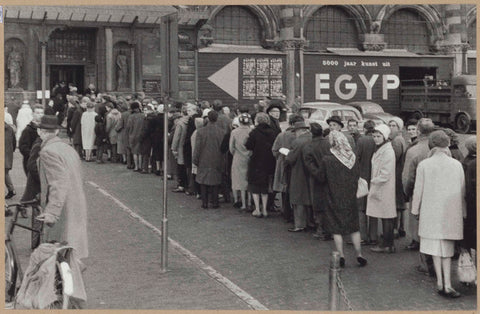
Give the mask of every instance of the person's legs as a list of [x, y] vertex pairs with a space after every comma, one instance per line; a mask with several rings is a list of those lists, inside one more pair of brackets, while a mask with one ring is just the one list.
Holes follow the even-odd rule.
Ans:
[[362, 197], [364, 198], [357, 199], [357, 201], [359, 212], [359, 221], [361, 240], [366, 241], [368, 241], [368, 220], [366, 214], [366, 197]]
[[142, 157], [142, 163], [141, 170], [142, 168], [142, 173], [148, 173], [149, 167], [149, 160], [150, 156], [147, 154], [143, 154]]
[[336, 249], [336, 251], [338, 251], [340, 255], [340, 257], [343, 257], [344, 259], [343, 243], [343, 239], [342, 235], [338, 234], [333, 234], [334, 241]]
[[396, 218], [389, 218], [387, 219], [382, 219], [383, 238], [384, 240], [383, 246], [386, 247], [393, 247], [394, 245], [394, 228], [396, 220]]
[[219, 206], [219, 186], [217, 185], [213, 185], [215, 186], [211, 186], [212, 198], [212, 207], [214, 208], [218, 208]]
[[439, 290], [443, 289], [442, 270], [442, 258], [439, 256], [433, 256], [433, 262], [436, 275], [437, 279], [437, 287]]
[[201, 183], [200, 187], [202, 203], [202, 208], [208, 208], [208, 189], [206, 185], [202, 184]]
[[138, 171], [141, 167], [140, 160], [141, 162], [140, 158], [140, 155], [136, 154], [133, 154], [134, 167], [134, 171]]
[[85, 152], [85, 158], [87, 161], [91, 161], [92, 151], [91, 149], [86, 149]]
[[252, 211], [252, 215], [257, 216], [261, 215], [260, 208], [260, 203], [259, 205], [260, 199], [259, 201], [260, 195], [258, 195], [260, 194], [252, 193], [253, 200], [255, 205], [255, 209], [253, 213]]
[[99, 145], [97, 149], [97, 154], [96, 159], [98, 163], [102, 163], [103, 161], [104, 146], [105, 147], [102, 143], [102, 145]]
[[290, 203], [289, 193], [287, 192], [282, 192], [282, 196], [283, 214], [283, 218], [288, 222], [292, 221], [293, 219], [293, 212], [292, 207]]
[[265, 218], [266, 217], [268, 216], [267, 212], [268, 200], [269, 194], [261, 194], [262, 200], [262, 214]]
[[358, 231], [351, 234], [351, 238], [354, 248], [356, 252], [357, 257], [361, 257], [362, 256], [361, 245], [361, 235], [359, 231]]
[[304, 205], [294, 205], [294, 224], [295, 228], [306, 228], [307, 221], [306, 220], [306, 209]]
[[241, 209], [245, 209], [247, 208], [246, 191], [244, 190], [240, 190], [240, 194], [242, 205]]
[[368, 216], [369, 232], [369, 238], [370, 242], [377, 243], [378, 243], [378, 218]]
[[133, 169], [135, 167], [134, 164], [133, 156], [132, 151], [130, 147], [127, 147], [126, 150], [126, 155], [127, 169]]
[[117, 146], [117, 144], [113, 144], [111, 145], [112, 149], [111, 147], [111, 152], [112, 156], [111, 161], [115, 163], [118, 161]]
[[[447, 291], [453, 289], [452, 287], [451, 280], [451, 257], [442, 257], [441, 259], [442, 271], [443, 269], [444, 285], [445, 291]], [[439, 275], [437, 272], [437, 283]], [[434, 262], [435, 264], [435, 260], [434, 258]]]

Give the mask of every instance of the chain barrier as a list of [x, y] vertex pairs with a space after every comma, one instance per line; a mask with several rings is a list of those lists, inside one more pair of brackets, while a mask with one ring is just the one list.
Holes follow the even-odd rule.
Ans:
[[351, 301], [349, 300], [347, 295], [342, 281], [341, 280], [340, 273], [337, 273], [336, 279], [336, 283], [342, 297], [349, 311], [353, 311], [353, 308], [351, 304]]

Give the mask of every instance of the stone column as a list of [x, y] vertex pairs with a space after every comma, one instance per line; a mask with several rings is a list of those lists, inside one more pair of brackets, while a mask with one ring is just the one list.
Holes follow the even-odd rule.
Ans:
[[41, 44], [41, 78], [42, 98], [42, 105], [45, 106], [46, 104], [45, 94], [47, 82], [46, 84], [46, 54], [47, 42], [43, 41], [39, 44]]
[[130, 73], [130, 78], [131, 88], [132, 92], [135, 92], [135, 52], [135, 46], [133, 43], [130, 47], [130, 57], [131, 55], [130, 68], [131, 72]]
[[37, 72], [35, 68], [35, 55], [34, 51], [38, 51], [38, 47], [35, 43], [34, 34], [33, 29], [30, 29], [28, 34], [29, 42], [33, 44], [32, 45], [34, 48], [30, 50], [28, 48], [27, 51], [27, 72], [25, 76], [27, 77], [27, 90], [31, 91], [35, 91], [37, 87], [36, 84], [36, 80]]
[[112, 91], [113, 89], [113, 80], [112, 76], [113, 72], [113, 40], [112, 29], [110, 28], [105, 28], [105, 45], [106, 50], [105, 59], [105, 69], [106, 87], [106, 91]]
[[454, 63], [453, 76], [456, 76], [466, 72], [466, 65], [467, 61], [466, 54], [469, 46], [467, 42], [466, 15], [465, 4], [447, 4], [445, 7], [445, 15], [448, 32], [442, 45], [444, 52], [454, 56]]
[[[303, 72], [300, 68], [303, 64], [297, 64], [296, 59], [297, 54], [302, 52], [305, 44], [305, 40], [303, 37], [303, 30], [299, 27], [301, 16], [301, 9], [291, 5], [281, 6], [280, 17], [280, 47], [286, 52], [286, 106], [291, 107], [295, 99], [295, 92], [296, 68], [300, 74]], [[300, 77], [300, 94], [302, 94], [303, 86], [303, 77]], [[303, 59], [303, 55], [298, 58], [299, 62]]]

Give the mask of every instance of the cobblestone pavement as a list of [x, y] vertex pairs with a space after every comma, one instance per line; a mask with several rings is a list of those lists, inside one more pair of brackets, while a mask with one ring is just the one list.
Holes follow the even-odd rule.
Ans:
[[[270, 310], [328, 310], [328, 276], [330, 255], [333, 249], [333, 242], [324, 242], [313, 239], [310, 233], [288, 233], [288, 225], [276, 214], [266, 219], [257, 219], [246, 213], [240, 213], [229, 204], [221, 203], [221, 209], [202, 210], [196, 197], [169, 193], [168, 221], [169, 237], [191, 252]], [[89, 208], [89, 228], [90, 256], [86, 261], [88, 268], [85, 274], [89, 308], [130, 309], [205, 309], [244, 310], [252, 308], [224, 285], [210, 276], [194, 262], [169, 245], [168, 273], [160, 274], [160, 237], [126, 213], [91, 184], [85, 183]], [[365, 268], [356, 267], [353, 246], [346, 246], [346, 267], [340, 274], [353, 310], [476, 310], [476, 288], [462, 286], [454, 276], [454, 286], [464, 295], [458, 300], [445, 299], [434, 292], [435, 282], [432, 278], [416, 273], [413, 267], [419, 262], [417, 253], [404, 250], [408, 239], [396, 240], [397, 253], [388, 255], [376, 255], [365, 248], [364, 253], [369, 263]], [[157, 228], [161, 230], [162, 182], [157, 176], [127, 171], [123, 165], [84, 163], [84, 181], [93, 182]], [[12, 177], [18, 194], [12, 201], [18, 200], [25, 182], [20, 155], [16, 152]], [[15, 236], [24, 266], [28, 261], [28, 233], [19, 230]], [[170, 190], [175, 182], [169, 181]]]

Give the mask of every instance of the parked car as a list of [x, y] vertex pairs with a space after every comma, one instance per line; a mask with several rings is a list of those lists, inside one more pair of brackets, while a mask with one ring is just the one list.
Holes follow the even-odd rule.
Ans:
[[378, 104], [373, 102], [367, 101], [356, 101], [345, 104], [355, 108], [360, 111], [365, 121], [368, 120], [373, 120], [376, 125], [382, 124], [386, 124], [395, 116], [389, 113], [384, 112], [383, 108]]
[[300, 108], [299, 113], [302, 114], [306, 121], [310, 123], [313, 122], [319, 123], [324, 129], [328, 128], [327, 118], [328, 119], [333, 116], [339, 116], [344, 124], [343, 130], [347, 130], [347, 124], [348, 120], [353, 119], [357, 121], [359, 130], [363, 130], [364, 119], [360, 111], [351, 106], [347, 105], [342, 105], [337, 103], [329, 102], [309, 102], [303, 104]]

